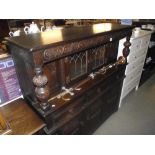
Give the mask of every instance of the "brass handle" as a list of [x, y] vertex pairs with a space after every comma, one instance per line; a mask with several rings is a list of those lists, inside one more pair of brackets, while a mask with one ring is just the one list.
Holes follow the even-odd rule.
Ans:
[[117, 61], [116, 64], [117, 65], [125, 64], [126, 62], [126, 58], [124, 56], [120, 56]]
[[106, 73], [106, 69], [103, 71], [99, 73], [102, 74], [102, 75]]
[[80, 91], [82, 88], [75, 88], [74, 90]]
[[67, 92], [72, 96], [74, 96], [74, 93], [72, 92]]
[[62, 98], [64, 101], [70, 101], [72, 99], [68, 98], [65, 98], [63, 95]]
[[73, 91], [73, 88], [70, 88], [68, 89], [63, 86], [62, 89], [63, 91], [64, 89], [66, 95], [67, 93], [71, 95], [72, 97], [74, 94], [75, 93], [71, 91]]

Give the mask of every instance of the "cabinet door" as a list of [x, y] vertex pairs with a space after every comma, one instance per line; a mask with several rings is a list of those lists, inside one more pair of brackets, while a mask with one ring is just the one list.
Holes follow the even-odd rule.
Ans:
[[116, 62], [118, 50], [117, 52], [118, 42], [119, 41], [114, 41], [109, 43], [108, 43], [89, 49], [80, 52], [72, 55], [65, 58], [64, 59], [65, 80], [67, 85], [73, 84], [85, 78], [89, 74], [94, 71], [95, 71], [104, 66], [110, 64], [108, 63], [112, 63]]
[[118, 46], [118, 41], [112, 41], [114, 42], [107, 43], [91, 49], [89, 50], [88, 51], [89, 70], [92, 71], [96, 69], [100, 68], [105, 65], [109, 65], [107, 64], [112, 63], [116, 61], [117, 57], [118, 49], [117, 50]]
[[78, 117], [73, 119], [67, 123], [62, 127], [60, 129], [59, 128], [57, 132], [58, 134], [69, 135], [80, 134], [80, 118]]
[[44, 74], [47, 76], [48, 80], [48, 84], [50, 91], [51, 95], [52, 94], [56, 91], [60, 90], [61, 86], [60, 87], [60, 82], [59, 69], [60, 71], [59, 65], [57, 61], [53, 62], [52, 62], [44, 64], [43, 69]]
[[106, 45], [102, 45], [97, 47], [96, 47], [89, 50], [88, 53], [89, 66], [89, 70], [91, 71], [101, 67], [102, 66], [106, 63], [105, 55], [106, 51]]
[[[118, 109], [118, 105], [120, 96], [121, 88], [122, 79], [116, 78], [116, 80], [110, 82], [112, 83], [110, 84], [108, 89], [107, 90], [100, 98], [100, 99], [103, 103], [101, 108], [102, 110], [102, 121], [106, 120], [112, 113]], [[118, 74], [122, 74], [120, 73], [122, 72], [118, 73]]]
[[100, 101], [99, 99], [97, 100], [89, 107], [85, 110], [82, 116], [82, 118], [80, 122], [81, 130], [81, 134], [92, 134], [92, 131], [93, 133], [95, 129], [100, 125], [102, 121], [101, 116], [101, 111], [102, 113], [101, 107], [102, 101]]
[[86, 77], [87, 71], [87, 51], [84, 51], [79, 53], [66, 57], [64, 62], [65, 62], [64, 67], [65, 65], [65, 72], [66, 76], [65, 78], [66, 84], [70, 84], [75, 83], [79, 80], [85, 77]]
[[118, 50], [118, 41], [112, 41], [114, 42], [107, 43], [106, 46], [105, 60], [105, 64], [108, 65], [109, 63], [113, 63], [116, 62], [117, 58]]

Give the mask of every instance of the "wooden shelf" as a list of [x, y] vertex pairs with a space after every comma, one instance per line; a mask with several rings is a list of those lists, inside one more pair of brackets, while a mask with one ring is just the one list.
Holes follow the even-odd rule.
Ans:
[[3, 118], [2, 119], [0, 118], [3, 122], [3, 129], [4, 127], [4, 119], [8, 122], [8, 126], [9, 125], [12, 132], [6, 134], [20, 135], [24, 135], [28, 134], [29, 135], [34, 134], [43, 128], [45, 125], [41, 119], [39, 117], [26, 103], [23, 99], [19, 99], [15, 101], [0, 108], [0, 110], [3, 114]]

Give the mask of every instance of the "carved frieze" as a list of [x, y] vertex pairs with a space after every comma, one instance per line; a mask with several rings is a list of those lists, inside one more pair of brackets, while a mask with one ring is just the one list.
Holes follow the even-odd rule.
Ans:
[[60, 45], [46, 49], [42, 52], [44, 52], [43, 54], [44, 58], [44, 62], [50, 61], [67, 56], [83, 50], [97, 46], [103, 44], [107, 42], [112, 41], [119, 38], [120, 39], [126, 36], [127, 35], [127, 31], [122, 31], [120, 32], [113, 32], [113, 34], [111, 35], [96, 36], [95, 37], [82, 40], [69, 43], [67, 43], [64, 45]]

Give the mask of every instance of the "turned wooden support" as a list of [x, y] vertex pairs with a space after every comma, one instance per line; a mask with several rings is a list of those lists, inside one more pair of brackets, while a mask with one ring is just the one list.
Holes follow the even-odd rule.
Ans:
[[126, 59], [127, 57], [128, 56], [130, 51], [129, 47], [131, 46], [130, 39], [130, 37], [128, 35], [126, 38], [126, 42], [124, 44], [125, 48], [124, 46], [123, 53], [123, 55]]
[[125, 64], [127, 61], [127, 56], [129, 55], [130, 51], [129, 47], [131, 46], [130, 40], [130, 36], [128, 36], [127, 35], [126, 40], [124, 43], [124, 47], [122, 52], [123, 54], [123, 56], [120, 56], [118, 59], [118, 64]]
[[37, 97], [40, 102], [40, 107], [41, 105], [42, 110], [47, 110], [49, 107], [49, 105], [47, 101], [48, 101], [50, 94], [49, 88], [48, 88], [47, 84], [48, 80], [46, 76], [44, 75], [42, 71], [42, 67], [38, 66], [36, 66], [34, 72], [35, 70], [35, 75], [33, 79], [33, 82], [35, 86], [36, 86], [35, 91]]

